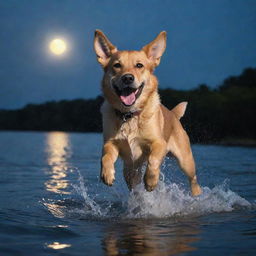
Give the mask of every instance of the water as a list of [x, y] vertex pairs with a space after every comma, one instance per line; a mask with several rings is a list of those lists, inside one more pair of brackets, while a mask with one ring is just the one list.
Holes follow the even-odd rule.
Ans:
[[256, 148], [210, 146], [194, 145], [193, 150], [197, 164], [199, 182], [203, 185], [203, 194], [195, 198], [191, 197], [186, 179], [179, 169], [174, 159], [166, 159], [162, 166], [162, 176], [155, 192], [147, 193], [141, 183], [131, 194], [127, 189], [122, 176], [121, 161], [116, 164], [116, 181], [113, 187], [108, 187], [99, 182], [100, 159], [102, 138], [100, 134], [78, 134], [66, 133], [0, 132], [0, 255], [195, 255], [256, 255]]

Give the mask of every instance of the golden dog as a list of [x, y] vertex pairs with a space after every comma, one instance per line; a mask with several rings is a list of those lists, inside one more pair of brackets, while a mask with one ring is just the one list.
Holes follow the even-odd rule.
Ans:
[[101, 180], [110, 187], [113, 183], [115, 178], [115, 172], [114, 165], [119, 155], [124, 160], [124, 176], [129, 189], [134, 188], [141, 180], [142, 173], [141, 169], [144, 163], [147, 162], [147, 167], [144, 177], [145, 190], [150, 191], [154, 190], [158, 183], [161, 164], [167, 153], [170, 153], [176, 157], [181, 168], [188, 177], [191, 187], [192, 194], [195, 196], [201, 194], [201, 189], [197, 181], [195, 170], [195, 165], [190, 145], [189, 139], [179, 120], [183, 115], [185, 111], [187, 103], [183, 101], [170, 111], [160, 103], [158, 92], [158, 83], [157, 78], [153, 74], [155, 67], [159, 65], [161, 57], [165, 50], [166, 46], [166, 32], [161, 32], [152, 42], [145, 46], [139, 51], [119, 51], [100, 30], [95, 30], [94, 46], [98, 61], [102, 66], [104, 70], [104, 75], [102, 83], [102, 89], [105, 99], [102, 109], [103, 119], [103, 129], [104, 143], [102, 155]]

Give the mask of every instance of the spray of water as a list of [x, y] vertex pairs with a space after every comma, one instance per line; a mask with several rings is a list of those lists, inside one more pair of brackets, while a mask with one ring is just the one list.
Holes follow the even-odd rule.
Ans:
[[127, 192], [127, 196], [116, 189], [109, 189], [111, 195], [105, 199], [102, 194], [97, 194], [95, 190], [89, 193], [85, 181], [80, 173], [78, 172], [79, 177], [77, 183], [73, 185], [74, 190], [71, 194], [71, 198], [63, 200], [51, 201], [44, 201], [43, 203], [53, 215], [59, 218], [67, 217], [93, 219], [118, 218], [122, 219], [127, 218], [162, 218], [179, 217], [191, 215], [196, 216], [219, 212], [229, 212], [236, 209], [251, 208], [252, 204], [234, 192], [229, 189], [226, 182], [211, 189], [207, 187], [203, 187], [203, 194], [197, 197], [192, 197], [190, 193], [186, 191], [179, 185], [175, 183], [169, 183], [165, 180], [163, 174], [156, 189], [152, 192], [146, 192], [143, 184], [139, 184], [132, 192]]

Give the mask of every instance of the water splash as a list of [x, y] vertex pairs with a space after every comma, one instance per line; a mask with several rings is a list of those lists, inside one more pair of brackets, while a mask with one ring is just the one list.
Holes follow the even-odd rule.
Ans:
[[85, 187], [85, 183], [83, 177], [78, 170], [79, 177], [78, 180], [78, 185], [74, 184], [73, 186], [77, 194], [81, 195], [83, 199], [83, 205], [84, 205], [86, 210], [89, 211], [92, 216], [100, 217], [105, 215], [105, 211], [102, 210], [99, 204], [96, 203], [93, 198], [89, 196], [87, 187]]
[[196, 197], [192, 197], [189, 192], [187, 192], [178, 185], [174, 183], [168, 185], [162, 181], [160, 181], [157, 189], [151, 193], [146, 192], [141, 184], [132, 192], [128, 201], [128, 217], [134, 218], [157, 217], [161, 218], [166, 217], [183, 216], [192, 215], [197, 216], [217, 212], [230, 212], [237, 208], [250, 207], [251, 205], [248, 201], [238, 195], [227, 188], [226, 183], [216, 186], [212, 189], [204, 186], [202, 195]]
[[[70, 198], [56, 201], [52, 200], [42, 202], [54, 216], [60, 218], [69, 217], [67, 218], [96, 219], [117, 218], [121, 219], [132, 218], [165, 218], [190, 215], [197, 216], [205, 215], [210, 213], [227, 212], [244, 208], [248, 209], [252, 207], [252, 204], [228, 188], [227, 181], [211, 189], [207, 187], [203, 187], [203, 194], [197, 197], [192, 197], [190, 193], [176, 183], [168, 183], [162, 176], [156, 189], [152, 192], [146, 192], [143, 184], [139, 184], [131, 193], [127, 192], [127, 196], [120, 196], [118, 189], [109, 188], [104, 192], [97, 194], [95, 189], [89, 193], [85, 182], [81, 174], [79, 173], [78, 183], [73, 185], [74, 190]], [[104, 193], [108, 193], [108, 197], [104, 199]]]

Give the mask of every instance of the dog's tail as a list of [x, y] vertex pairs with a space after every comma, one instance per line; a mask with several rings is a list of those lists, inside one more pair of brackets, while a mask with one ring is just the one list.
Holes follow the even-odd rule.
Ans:
[[182, 116], [183, 118], [184, 113], [185, 113], [188, 102], [182, 102], [180, 103], [171, 110], [175, 115], [179, 120]]

